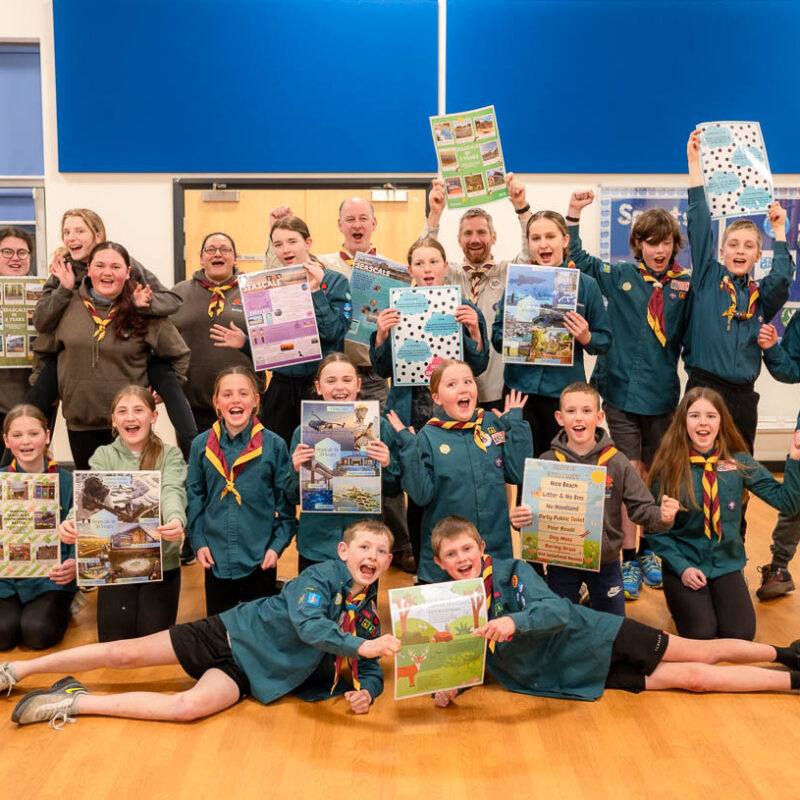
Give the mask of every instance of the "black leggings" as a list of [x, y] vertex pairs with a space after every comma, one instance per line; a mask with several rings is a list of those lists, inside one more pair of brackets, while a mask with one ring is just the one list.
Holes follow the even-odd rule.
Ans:
[[205, 571], [206, 617], [221, 613], [234, 607], [239, 603], [274, 595], [276, 591], [276, 567], [264, 570], [259, 566], [249, 575], [236, 579], [225, 579], [216, 577], [210, 568]]
[[756, 629], [756, 620], [753, 605], [743, 574], [739, 571], [708, 579], [706, 585], [697, 591], [684, 586], [679, 575], [663, 564], [663, 588], [667, 604], [680, 636], [697, 639], [735, 638], [753, 641]]
[[90, 470], [89, 460], [97, 448], [111, 443], [114, 437], [109, 429], [83, 430], [67, 430], [75, 470]]
[[165, 571], [161, 582], [142, 583], [100, 587], [98, 591], [97, 612], [98, 641], [103, 642], [135, 638], [166, 630], [176, 622], [181, 584], [181, 570], [178, 568]]
[[20, 643], [36, 651], [56, 646], [63, 638], [70, 620], [70, 608], [75, 592], [71, 591], [53, 590], [41, 594], [23, 605], [17, 595], [0, 599], [0, 650], [10, 650]]

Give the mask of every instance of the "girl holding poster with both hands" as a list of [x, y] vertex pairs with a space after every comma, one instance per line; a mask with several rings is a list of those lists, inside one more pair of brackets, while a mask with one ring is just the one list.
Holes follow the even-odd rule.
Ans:
[[[153, 429], [158, 414], [153, 394], [136, 384], [122, 388], [113, 399], [111, 407], [112, 431], [116, 434], [113, 443], [98, 448], [89, 460], [92, 471], [122, 471], [155, 470], [161, 473], [160, 511], [162, 523], [155, 531], [162, 538], [162, 581], [156, 581], [99, 587], [97, 605], [98, 640], [102, 642], [134, 638], [165, 630], [176, 622], [181, 584], [180, 571], [180, 550], [186, 522], [186, 465], [178, 448], [163, 442]], [[78, 534], [74, 519], [67, 519], [61, 526], [62, 542], [74, 543]]]
[[[341, 540], [343, 531], [358, 520], [373, 515], [338, 513], [304, 513], [301, 509], [297, 535], [298, 573], [318, 562], [336, 558], [338, 544]], [[326, 402], [353, 402], [358, 399], [361, 383], [355, 364], [344, 353], [331, 353], [323, 359], [318, 368], [315, 386], [317, 394]], [[395, 496], [401, 493], [396, 437], [393, 428], [385, 418], [380, 417], [380, 440], [371, 440], [365, 449], [366, 455], [378, 462], [382, 469], [382, 490], [385, 495]], [[292, 469], [288, 472], [286, 495], [299, 499], [299, 471], [314, 455], [313, 448], [301, 442], [301, 426], [297, 427], [292, 437]]]

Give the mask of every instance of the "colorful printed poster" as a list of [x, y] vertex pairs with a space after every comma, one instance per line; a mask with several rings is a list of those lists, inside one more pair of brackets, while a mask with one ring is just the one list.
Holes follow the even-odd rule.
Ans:
[[395, 657], [395, 700], [452, 689], [482, 684], [484, 679], [486, 642], [483, 638], [473, 635], [474, 630], [486, 624], [487, 618], [485, 590], [480, 578], [391, 589], [389, 593], [393, 632], [402, 642], [401, 650]]
[[300, 467], [301, 510], [305, 513], [346, 513], [381, 514], [381, 466], [365, 454], [368, 443], [380, 440], [380, 414], [378, 401], [337, 402], [317, 401], [302, 401], [301, 416], [301, 442], [313, 448], [314, 457]]
[[319, 360], [322, 354], [320, 340], [310, 286], [305, 268], [301, 265], [278, 268], [260, 272], [240, 274], [238, 278], [255, 370], [258, 371]]
[[576, 310], [580, 272], [576, 269], [547, 267], [521, 264], [509, 264], [506, 288], [503, 327], [503, 359], [504, 363], [556, 366], [569, 366], [573, 364], [574, 348], [574, 338], [567, 330], [564, 323], [564, 317], [567, 312]]
[[36, 337], [36, 332], [33, 323], [33, 313], [42, 291], [44, 280], [32, 275], [25, 277], [0, 277], [0, 367], [30, 367], [33, 359], [33, 343]]
[[[597, 254], [599, 258], [608, 263], [615, 263], [621, 261], [632, 262], [633, 256], [629, 243], [632, 227], [638, 217], [647, 210], [658, 208], [664, 208], [672, 214], [677, 221], [684, 240], [684, 246], [678, 254], [675, 261], [682, 267], [691, 271], [692, 266], [687, 227], [688, 197], [685, 189], [627, 187], [629, 188], [603, 187], [600, 192], [600, 245]], [[590, 242], [583, 241], [584, 250], [594, 255], [594, 249]]]
[[354, 260], [350, 281], [352, 300], [352, 317], [351, 326], [346, 336], [347, 340], [369, 345], [371, 334], [377, 330], [377, 318], [380, 312], [390, 307], [390, 289], [407, 287], [411, 281], [407, 266], [382, 258], [364, 253], [357, 253]]
[[79, 586], [99, 586], [162, 581], [162, 555], [161, 540], [155, 532], [160, 523], [160, 492], [161, 476], [159, 471], [104, 472], [75, 470], [74, 477], [75, 519], [77, 531], [76, 554]]
[[767, 208], [774, 198], [773, 182], [761, 129], [759, 122], [707, 122], [696, 125], [700, 132], [700, 160], [707, 202], [713, 219], [758, 212], [766, 213]]
[[466, 208], [508, 197], [503, 156], [494, 105], [483, 108], [456, 114], [429, 117], [436, 151], [445, 188], [447, 208]]
[[601, 553], [604, 503], [607, 479], [605, 466], [590, 465], [537, 459], [526, 459], [521, 503], [532, 508], [532, 526], [522, 529], [522, 557], [526, 560], [599, 572]]
[[443, 359], [462, 359], [462, 336], [461, 327], [455, 318], [456, 311], [462, 303], [459, 289], [455, 287], [410, 288], [390, 290], [390, 307], [397, 309], [401, 315], [400, 321], [392, 330], [393, 374], [393, 385], [402, 386], [427, 385], [435, 368]]
[[58, 534], [60, 515], [58, 474], [16, 473], [0, 473], [0, 578], [37, 578], [46, 577], [52, 567], [60, 563], [60, 540]]

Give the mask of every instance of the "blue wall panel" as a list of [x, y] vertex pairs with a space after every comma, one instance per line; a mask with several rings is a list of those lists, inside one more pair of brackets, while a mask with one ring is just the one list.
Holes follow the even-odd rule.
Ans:
[[40, 65], [39, 46], [21, 45], [2, 45], [0, 49], [0, 106], [3, 110], [3, 121], [0, 125], [0, 175], [29, 176], [41, 176], [44, 172]]
[[800, 49], [800, 4], [794, 0], [690, 0], [452, 0], [448, 3], [447, 110], [451, 113], [495, 103], [507, 168], [521, 172], [680, 173], [686, 171], [685, 143], [692, 128], [697, 122], [719, 120], [760, 120], [774, 173], [800, 173], [800, 71], [797, 66]]
[[84, 0], [53, 0], [60, 170], [96, 172], [370, 172], [434, 171], [436, 166], [427, 117], [436, 111], [437, 73], [437, 0]]

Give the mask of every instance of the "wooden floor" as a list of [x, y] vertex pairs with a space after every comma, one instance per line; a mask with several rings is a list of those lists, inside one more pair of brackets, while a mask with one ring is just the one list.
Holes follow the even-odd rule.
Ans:
[[[20, 729], [8, 720], [20, 689], [7, 698], [0, 732], [0, 798], [57, 798], [80, 793], [81, 798], [244, 798], [357, 796], [364, 798], [470, 798], [477, 797], [572, 798], [795, 798], [799, 797], [800, 697], [787, 695], [692, 695], [675, 692], [632, 694], [611, 690], [594, 704], [514, 695], [493, 684], [466, 692], [451, 709], [436, 709], [426, 697], [394, 703], [390, 661], [385, 661], [386, 691], [366, 717], [353, 716], [342, 699], [308, 705], [291, 696], [266, 707], [251, 699], [215, 717], [190, 724], [154, 723], [85, 717], [57, 732], [42, 724]], [[141, 670], [128, 673], [101, 670], [78, 676], [99, 693], [141, 689], [182, 690], [191, 684], [178, 667]], [[758, 641], [786, 644], [800, 635], [800, 592], [766, 605], [757, 603]], [[754, 498], [749, 511], [748, 544], [751, 558], [746, 573], [753, 591], [758, 585], [757, 565], [768, 561], [768, 543], [776, 513]], [[630, 617], [674, 631], [660, 591], [643, 589], [642, 599], [626, 606]], [[201, 566], [184, 567], [180, 621], [203, 616]], [[70, 626], [64, 645], [71, 646], [95, 640], [94, 600]], [[381, 615], [388, 620], [386, 589], [408, 583], [409, 576], [393, 568], [381, 583]], [[278, 574], [289, 577], [297, 573], [294, 551], [282, 558]], [[24, 684], [26, 690], [45, 687], [61, 675], [35, 677]], [[13, 651], [10, 658], [27, 657], [27, 652]]]

